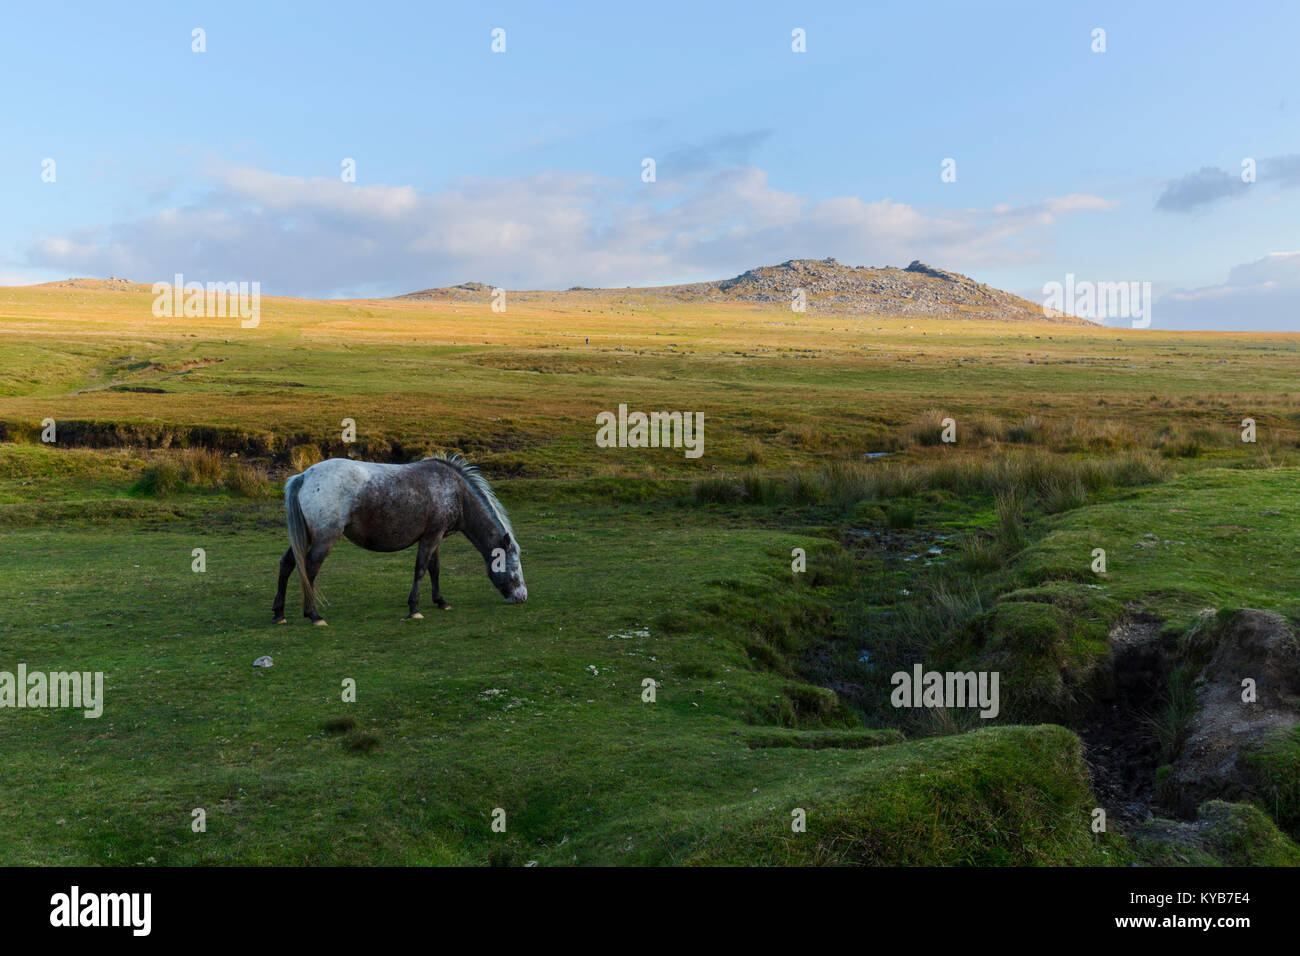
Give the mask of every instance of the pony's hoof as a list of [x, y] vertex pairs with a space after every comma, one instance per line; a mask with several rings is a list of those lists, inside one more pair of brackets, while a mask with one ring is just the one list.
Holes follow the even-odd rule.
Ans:
[[421, 613], [417, 611], [409, 614], [408, 617], [409, 620], [422, 620], [425, 616]]
[[327, 626], [327, 622], [323, 618], [320, 618], [313, 620], [313, 626], [320, 627]]
[[278, 625], [286, 625], [288, 620], [284, 617], [278, 617], [273, 620], [273, 624]]

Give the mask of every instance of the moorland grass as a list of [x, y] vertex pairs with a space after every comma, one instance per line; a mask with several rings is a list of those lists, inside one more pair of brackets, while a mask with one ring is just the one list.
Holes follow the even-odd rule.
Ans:
[[[210, 319], [154, 319], [146, 293], [0, 288], [0, 579], [0, 662], [104, 670], [110, 683], [104, 718], [93, 722], [61, 712], [8, 713], [0, 728], [10, 768], [0, 803], [0, 862], [107, 864], [281, 863], [514, 864], [622, 863], [1107, 864], [1134, 859], [1123, 837], [1091, 834], [1089, 781], [1075, 734], [1037, 721], [1065, 719], [1083, 704], [1104, 657], [1105, 626], [1125, 607], [1144, 608], [1184, 628], [1203, 607], [1258, 606], [1297, 612], [1295, 475], [1300, 427], [1296, 337], [783, 315], [762, 307], [594, 302], [580, 309], [539, 299], [500, 315], [474, 303], [264, 301], [257, 331]], [[411, 554], [374, 555], [341, 545], [322, 572], [334, 598], [328, 629], [268, 625], [271, 588], [284, 541], [278, 495], [284, 478], [329, 454], [405, 462], [442, 449], [466, 452], [492, 477], [520, 529], [530, 602], [508, 609], [486, 582], [478, 557], [458, 538], [444, 549], [444, 590], [457, 610], [404, 622]], [[887, 705], [889, 667], [920, 656], [937, 665], [1002, 667], [1010, 698], [998, 727], [943, 711], [902, 718]], [[705, 412], [706, 454], [596, 447], [593, 415], [622, 404]], [[1227, 810], [1199, 860], [1294, 859], [1266, 813]], [[1270, 812], [1290, 822], [1294, 795], [1279, 785]], [[1285, 742], [1260, 759], [1290, 772]], [[208, 833], [190, 830], [191, 809], [208, 809]], [[1244, 416], [1258, 422], [1258, 443], [1240, 441]], [[1095, 547], [1108, 550], [1106, 575], [1090, 571]], [[494, 808], [508, 811], [507, 833], [490, 830]], [[357, 680], [356, 704], [341, 701], [343, 679]], [[193, 548], [206, 549], [207, 572], [191, 571]], [[790, 829], [793, 809], [807, 810], [807, 832]], [[58, 422], [56, 443], [40, 442], [46, 418]], [[943, 443], [942, 419], [955, 420], [957, 444]], [[354, 419], [358, 441], [342, 442], [342, 419]], [[791, 572], [793, 549], [807, 551], [807, 570]]]

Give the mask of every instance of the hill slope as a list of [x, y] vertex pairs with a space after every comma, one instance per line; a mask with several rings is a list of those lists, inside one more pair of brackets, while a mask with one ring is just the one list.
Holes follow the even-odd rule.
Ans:
[[[796, 289], [804, 290], [809, 309], [818, 312], [945, 318], [994, 318], [1018, 321], [1049, 321], [1073, 324], [1093, 324], [1073, 317], [1046, 318], [1039, 305], [961, 275], [914, 261], [905, 268], [847, 266], [832, 258], [822, 260], [794, 259], [778, 265], [755, 268], [730, 279], [661, 287], [610, 289], [571, 288], [565, 292], [511, 291], [511, 298], [524, 302], [592, 298], [627, 300], [630, 296], [682, 302], [753, 303], [789, 307]], [[468, 282], [457, 286], [427, 289], [395, 297], [408, 300], [478, 300], [491, 295], [491, 286], [478, 282]]]

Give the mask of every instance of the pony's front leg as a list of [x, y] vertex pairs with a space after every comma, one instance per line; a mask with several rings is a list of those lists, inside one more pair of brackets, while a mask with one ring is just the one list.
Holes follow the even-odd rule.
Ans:
[[429, 566], [431, 556], [434, 561], [433, 579], [435, 599], [441, 604], [441, 600], [437, 593], [436, 553], [441, 539], [441, 533], [421, 539], [418, 548], [412, 586], [408, 597], [409, 619], [422, 619], [423, 615], [419, 612], [419, 595], [421, 582]]
[[451, 605], [445, 601], [440, 591], [439, 572], [439, 546], [435, 546], [430, 565], [430, 570], [431, 584], [434, 602], [442, 611], [451, 610]]

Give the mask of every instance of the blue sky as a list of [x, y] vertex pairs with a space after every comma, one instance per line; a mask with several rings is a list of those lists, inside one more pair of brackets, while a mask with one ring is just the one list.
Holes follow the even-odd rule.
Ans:
[[[1047, 281], [1152, 282], [1154, 327], [1300, 328], [1300, 99], [1294, 42], [1300, 31], [1300, 4], [839, 4], [817, 3], [494, 4], [168, 3], [20, 5], [6, 10], [0, 61], [8, 94], [0, 121], [0, 284], [109, 273], [151, 283], [179, 272], [199, 281], [258, 280], [265, 294], [378, 295], [473, 279], [518, 288], [669, 283], [727, 276], [790, 258], [834, 256], [855, 265], [905, 265], [915, 257], [1041, 301]], [[1241, 161], [1256, 160], [1257, 182], [1241, 184]], [[807, 53], [791, 52], [792, 29], [806, 31]], [[656, 182], [641, 182], [643, 158], [656, 159]], [[340, 181], [343, 159], [356, 160], [356, 183]], [[940, 181], [943, 159], [956, 160], [956, 182]], [[492, 53], [492, 29], [505, 29], [506, 52]], [[192, 29], [206, 31], [206, 53], [192, 52]], [[1106, 52], [1092, 52], [1094, 28], [1106, 30]], [[55, 160], [55, 182], [41, 181], [44, 159]]]

